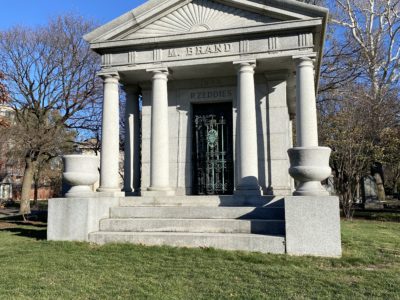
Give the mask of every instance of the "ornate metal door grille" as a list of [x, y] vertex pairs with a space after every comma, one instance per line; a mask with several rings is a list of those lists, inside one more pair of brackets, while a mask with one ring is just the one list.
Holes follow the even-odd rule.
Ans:
[[230, 104], [215, 104], [213, 105], [198, 105], [194, 106], [193, 127], [193, 137], [194, 141], [193, 145], [194, 179], [194, 193], [200, 195], [209, 195], [232, 194], [233, 190], [233, 173], [232, 128], [232, 112]]

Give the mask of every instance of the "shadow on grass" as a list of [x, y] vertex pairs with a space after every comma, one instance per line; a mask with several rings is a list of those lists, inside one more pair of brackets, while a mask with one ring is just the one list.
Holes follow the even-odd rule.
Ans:
[[12, 216], [4, 217], [0, 219], [0, 232], [10, 232], [17, 236], [27, 237], [38, 240], [45, 240], [47, 237], [47, 224], [42, 221], [38, 221], [37, 218], [28, 219], [27, 221], [24, 221], [21, 215], [16, 215]]
[[11, 224], [13, 224], [17, 226], [30, 226], [40, 228], [47, 228], [47, 224], [42, 222], [28, 221], [6, 221], [6, 223]]
[[18, 236], [32, 238], [32, 239], [41, 240], [46, 240], [47, 238], [47, 232], [46, 228], [36, 229], [31, 229], [23, 227], [17, 226], [19, 227], [12, 227], [8, 228], [0, 229], [0, 232], [10, 232]]
[[[28, 222], [32, 221], [33, 222], [47, 222], [47, 211], [32, 211], [32, 213], [28, 215], [26, 215], [26, 218]], [[0, 221], [24, 221], [22, 215], [18, 213], [11, 213], [8, 215], [2, 216], [0, 217]]]

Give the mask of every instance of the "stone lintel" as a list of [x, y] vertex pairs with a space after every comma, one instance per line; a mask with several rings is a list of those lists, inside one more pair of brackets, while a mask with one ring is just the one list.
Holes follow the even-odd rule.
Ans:
[[133, 94], [137, 93], [139, 89], [138, 85], [132, 84], [128, 84], [130, 85], [123, 85], [122, 88], [123, 91], [128, 94], [128, 93]]
[[269, 71], [265, 72], [264, 75], [268, 82], [269, 81], [282, 81], [287, 79], [288, 77], [288, 73], [291, 71], [287, 69], [281, 69], [283, 70], [279, 70]]

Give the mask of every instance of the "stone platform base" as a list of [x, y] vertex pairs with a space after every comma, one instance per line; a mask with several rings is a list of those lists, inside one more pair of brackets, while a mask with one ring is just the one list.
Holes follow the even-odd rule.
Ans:
[[317, 197], [307, 196], [293, 196], [291, 197], [285, 197], [285, 213], [286, 235], [286, 253], [294, 255], [308, 255], [330, 257], [340, 257], [342, 253], [341, 246], [340, 218], [339, 209], [339, 201], [338, 197], [328, 196], [321, 196]]
[[267, 253], [287, 253], [297, 255], [340, 256], [341, 251], [340, 244], [339, 210], [336, 197], [325, 197], [321, 198], [309, 197], [233, 196], [185, 196], [159, 197], [143, 197], [50, 199], [49, 207], [48, 240], [88, 241], [99, 244], [110, 243], [129, 243], [151, 245], [163, 245], [193, 247], [212, 247], [229, 250], [253, 251]]
[[199, 233], [171, 232], [167, 233], [153, 232], [97, 232], [90, 234], [90, 240], [96, 244], [115, 243], [127, 243], [149, 245], [159, 246], [166, 245], [178, 247], [209, 247], [227, 250], [236, 250], [256, 252], [282, 254], [285, 252], [284, 237], [263, 235], [247, 234], [207, 233]]
[[49, 199], [48, 204], [48, 216], [47, 239], [57, 241], [89, 241], [89, 233], [94, 232], [99, 230], [99, 223], [101, 219], [109, 217], [111, 207], [115, 207], [119, 205], [119, 198], [97, 197], [90, 198], [65, 198]]

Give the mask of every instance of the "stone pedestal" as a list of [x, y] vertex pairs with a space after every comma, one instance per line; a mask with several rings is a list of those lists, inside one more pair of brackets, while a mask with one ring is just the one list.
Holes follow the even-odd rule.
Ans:
[[339, 208], [339, 201], [338, 197], [328, 196], [311, 197], [303, 196], [301, 197], [285, 197], [285, 215], [286, 237], [286, 253], [293, 255], [306, 255], [330, 257], [340, 257], [342, 252], [341, 247], [340, 221]]
[[237, 194], [252, 195], [261, 195], [261, 190], [258, 181], [258, 169], [257, 136], [257, 126], [255, 101], [254, 69], [256, 65], [255, 61], [244, 61], [237, 63], [238, 71], [238, 125], [238, 140], [239, 140], [237, 152], [238, 162], [238, 182], [235, 193]]
[[[48, 204], [48, 216], [47, 239], [57, 241], [88, 241], [89, 233], [94, 232], [99, 230], [100, 220], [110, 216], [110, 208], [118, 206], [119, 202], [119, 198], [115, 197], [97, 197], [95, 196], [90, 198], [65, 198], [49, 199]], [[97, 196], [100, 196], [98, 192]]]

